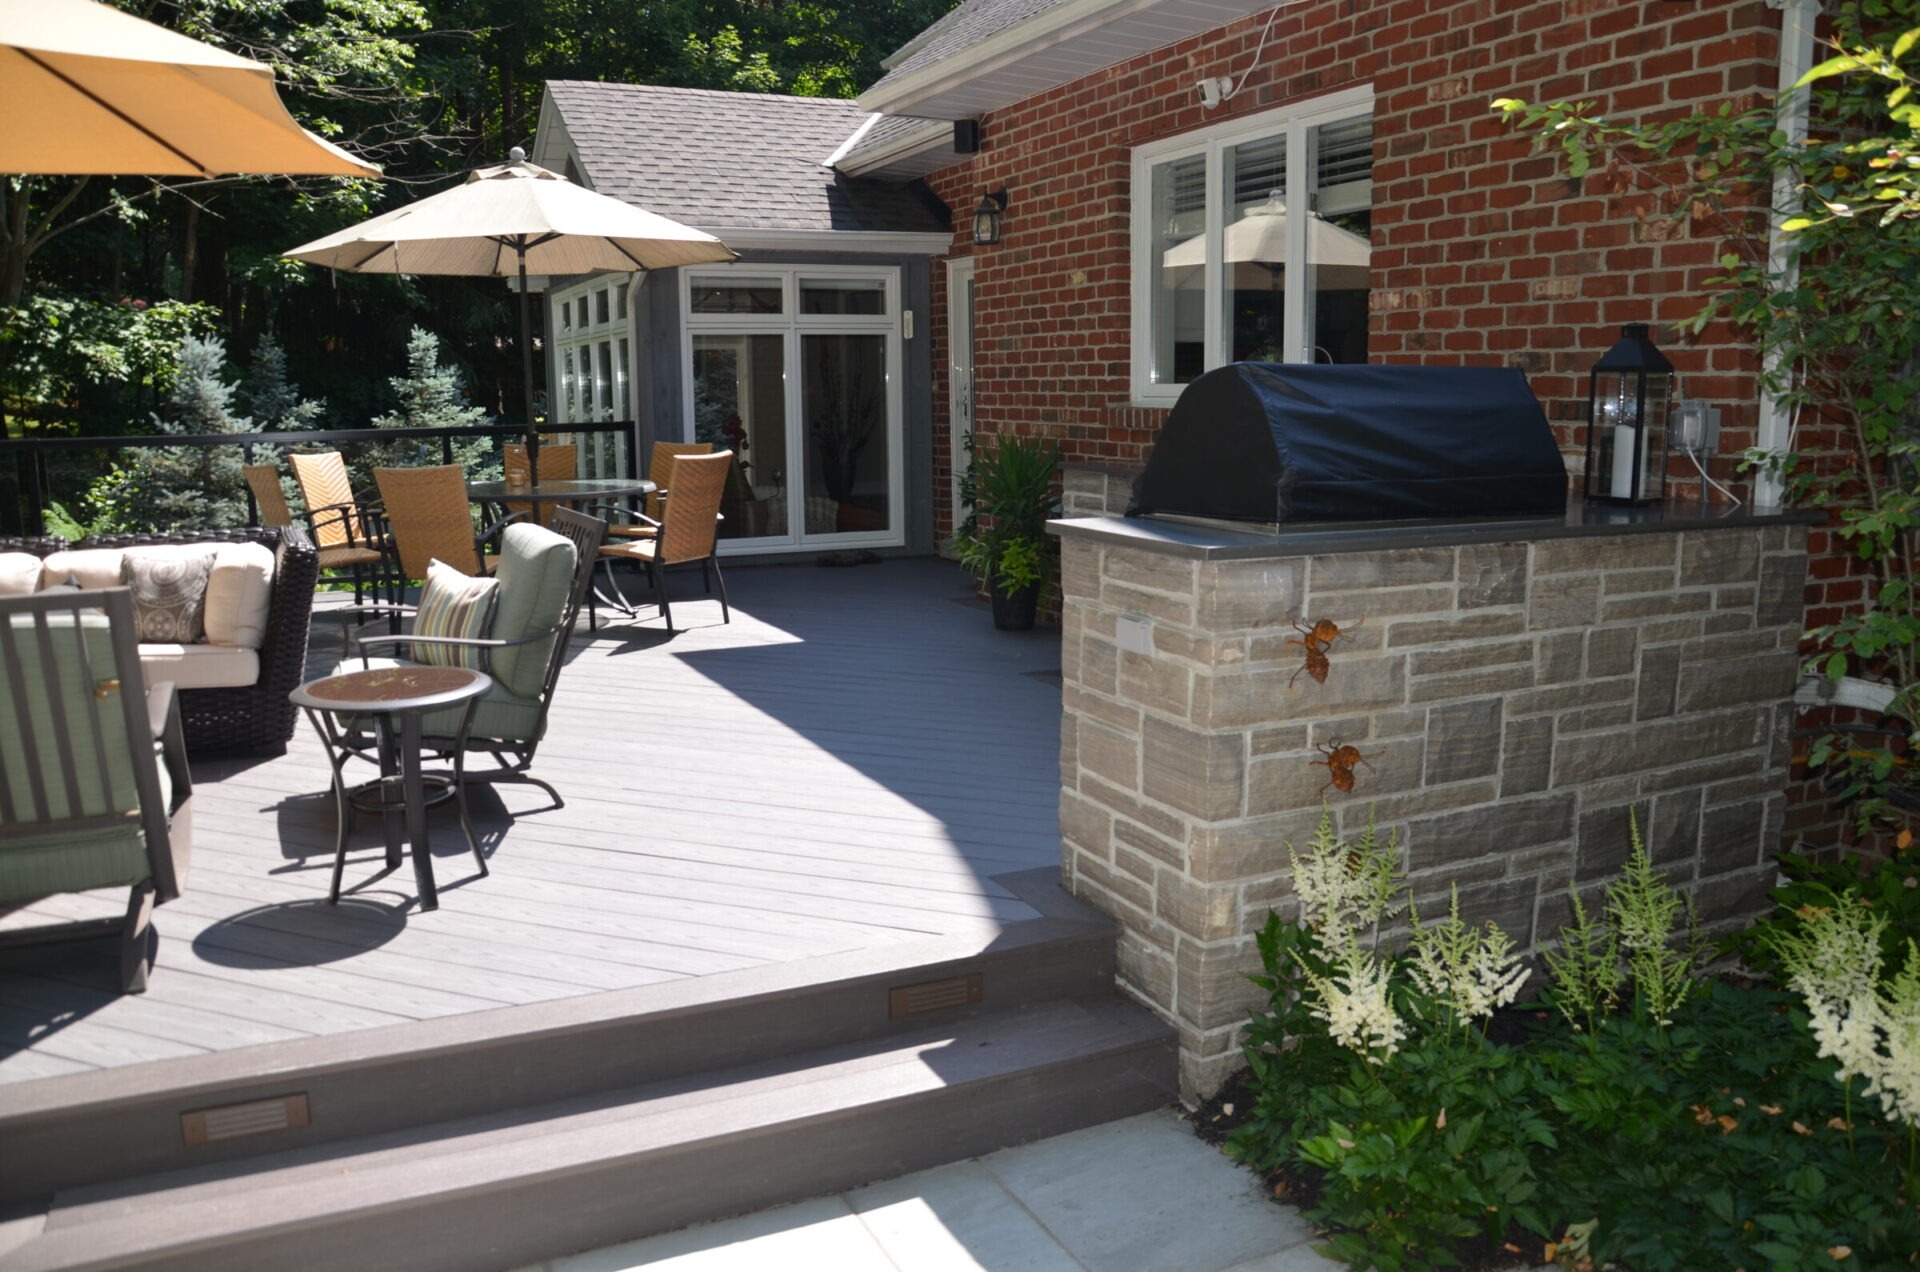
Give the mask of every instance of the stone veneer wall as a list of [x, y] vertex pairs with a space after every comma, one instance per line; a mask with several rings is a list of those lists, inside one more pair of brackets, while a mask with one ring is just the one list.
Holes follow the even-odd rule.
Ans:
[[[1417, 899], [1430, 912], [1457, 886], [1469, 921], [1493, 918], [1523, 947], [1552, 938], [1566, 916], [1569, 881], [1597, 889], [1622, 864], [1635, 814], [1656, 865], [1691, 889], [1704, 920], [1724, 927], [1763, 910], [1779, 843], [1805, 571], [1805, 526], [1767, 522], [1528, 541], [1327, 552], [1269, 546], [1259, 556], [1154, 541], [1134, 523], [1063, 521], [1063, 874], [1071, 892], [1120, 920], [1122, 986], [1178, 1026], [1183, 1093], [1207, 1096], [1239, 1065], [1239, 1030], [1262, 996], [1243, 975], [1259, 968], [1254, 936], [1271, 909], [1291, 913], [1286, 843], [1304, 844], [1318, 822], [1328, 770], [1311, 764], [1336, 739], [1375, 755], [1350, 794], [1324, 793], [1343, 835], [1359, 832], [1370, 816], [1398, 837]], [[1349, 632], [1321, 685], [1303, 675], [1293, 620], [1332, 619]]]

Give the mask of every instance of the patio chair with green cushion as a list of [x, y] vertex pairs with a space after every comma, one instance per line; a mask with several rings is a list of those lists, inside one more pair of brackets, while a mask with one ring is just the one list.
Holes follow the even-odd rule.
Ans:
[[149, 920], [154, 905], [177, 898], [189, 860], [191, 784], [178, 705], [170, 682], [146, 688], [139, 660], [133, 601], [129, 589], [59, 589], [0, 598], [0, 914], [56, 895], [124, 887], [130, 890], [125, 916], [13, 928], [0, 934], [0, 944], [12, 945], [116, 934], [120, 937], [121, 981], [127, 992], [145, 991], [156, 942]]
[[[565, 803], [552, 785], [528, 772], [542, 737], [575, 617], [590, 584], [592, 568], [605, 533], [605, 523], [568, 509], [555, 510], [555, 531], [521, 521], [504, 527], [495, 578], [499, 583], [486, 637], [398, 635], [361, 638], [358, 666], [399, 667], [419, 664], [429, 649], [466, 652], [468, 663], [493, 676], [494, 685], [475, 705], [465, 751], [491, 753], [501, 766], [497, 771], [464, 772], [469, 780], [523, 781], [543, 788], [560, 808]], [[421, 728], [427, 751], [450, 758], [455, 748], [463, 708], [454, 707], [424, 715]]]

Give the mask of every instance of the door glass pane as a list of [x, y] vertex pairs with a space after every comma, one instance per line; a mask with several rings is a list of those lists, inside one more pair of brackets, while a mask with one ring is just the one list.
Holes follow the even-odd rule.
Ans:
[[885, 313], [885, 286], [880, 279], [816, 279], [802, 278], [799, 285], [800, 312], [806, 314], [880, 315]]
[[601, 288], [594, 293], [596, 314], [596, 322], [603, 324], [609, 321], [609, 289]]
[[1156, 165], [1151, 172], [1152, 239], [1149, 260], [1149, 311], [1152, 335], [1151, 372], [1153, 383], [1188, 383], [1204, 370], [1205, 156], [1195, 155]]
[[694, 440], [735, 452], [735, 461], [723, 499], [720, 538], [739, 538], [790, 535], [789, 516], [797, 513], [787, 497], [788, 466], [787, 457], [783, 337], [777, 334], [694, 335], [693, 344]]
[[613, 418], [632, 419], [632, 413], [628, 384], [630, 351], [628, 338], [623, 337], [616, 342], [616, 358], [614, 370], [615, 393]]
[[803, 421], [807, 441], [805, 530], [809, 535], [839, 531], [874, 531], [890, 529], [890, 461], [886, 415], [886, 335], [803, 335], [801, 344]]
[[1222, 167], [1223, 246], [1223, 328], [1228, 334], [1228, 358], [1232, 361], [1283, 361], [1288, 223], [1286, 179], [1286, 140], [1284, 134], [1237, 144], [1224, 151]]
[[562, 349], [563, 365], [563, 398], [565, 414], [562, 418], [568, 421], [575, 421], [579, 419], [578, 383], [575, 367], [575, 349], [569, 346]]
[[1307, 144], [1315, 163], [1314, 219], [1309, 222], [1307, 279], [1313, 289], [1309, 315], [1311, 329], [1306, 340], [1315, 362], [1364, 363], [1367, 359], [1367, 343], [1371, 208], [1372, 124], [1370, 116], [1309, 129]]
[[624, 321], [628, 316], [629, 306], [630, 284], [622, 283], [617, 287], [615, 303], [615, 311], [617, 319]]
[[781, 279], [775, 278], [726, 278], [694, 276], [690, 285], [692, 312], [696, 314], [778, 314], [783, 312], [783, 296]]
[[603, 341], [597, 345], [596, 404], [598, 410], [596, 419], [612, 419], [612, 363], [610, 342]]

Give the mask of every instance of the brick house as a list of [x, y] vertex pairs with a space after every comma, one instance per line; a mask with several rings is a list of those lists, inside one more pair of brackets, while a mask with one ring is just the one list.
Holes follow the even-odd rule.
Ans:
[[[556, 81], [546, 89], [534, 161], [720, 235], [744, 254], [741, 264], [642, 280], [550, 280], [547, 297], [556, 350], [551, 391], [565, 409], [636, 416], [660, 438], [746, 439], [753, 504], [730, 529], [736, 551], [780, 552], [836, 543], [930, 552], [954, 526], [953, 454], [968, 428], [1052, 436], [1068, 455], [1070, 504], [1081, 511], [1114, 505], [1185, 380], [1232, 359], [1466, 363], [1523, 367], [1579, 471], [1586, 371], [1626, 322], [1647, 321], [1682, 375], [1682, 392], [1723, 409], [1722, 455], [1785, 437], [1758, 395], [1754, 351], [1726, 328], [1683, 339], [1668, 325], [1693, 314], [1722, 244], [1718, 229], [1600, 176], [1579, 184], [1489, 110], [1495, 97], [1594, 100], [1602, 112], [1634, 118], [1758, 101], [1811, 55], [1812, 0], [1292, 0], [967, 0], [905, 47], [858, 102]], [[994, 191], [1006, 194], [998, 243], [975, 245], [971, 213]], [[1712, 475], [1740, 489], [1728, 458]]]
[[[736, 519], [758, 536], [734, 550], [779, 553], [837, 543], [931, 552], [956, 524], [955, 459], [968, 430], [1045, 435], [1066, 452], [1069, 513], [1116, 512], [1184, 383], [1235, 360], [1429, 363], [1520, 367], [1546, 409], [1571, 474], [1583, 470], [1588, 370], [1628, 323], [1648, 323], [1681, 376], [1680, 393], [1722, 410], [1718, 483], [1765, 504], [1731, 459], [1747, 447], [1786, 445], [1788, 421], [1760, 396], [1757, 352], [1725, 325], [1685, 335], [1725, 246], [1723, 227], [1696, 208], [1681, 216], [1613, 173], [1576, 182], [1491, 110], [1493, 99], [1589, 100], [1611, 117], [1644, 118], [1754, 105], [1812, 61], [1814, 0], [1322, 0], [968, 0], [891, 58], [887, 74], [854, 103], [599, 85], [550, 84], [535, 160], [722, 235], [747, 259], [631, 289], [632, 406], [662, 437], [715, 437], [715, 419], [738, 413], [751, 440], [752, 499], [768, 508]], [[1186, 939], [1123, 943], [1124, 979], [1183, 1027], [1183, 1080], [1205, 1090], [1232, 1061], [1251, 940], [1218, 878], [1101, 908], [1171, 923]], [[1749, 742], [1767, 757], [1767, 794], [1716, 788], [1664, 822], [1685, 800], [1666, 799], [1643, 824], [1761, 854], [1766, 841], [1814, 835], [1830, 813], [1819, 800], [1779, 799], [1788, 709]], [[839, 341], [856, 330], [873, 343], [852, 352], [888, 369], [890, 392], [852, 484], [827, 489], [820, 412], [839, 397], [809, 388], [852, 366]], [[1860, 594], [1822, 530], [1812, 531], [1806, 619], [1816, 623]], [[1747, 554], [1780, 556], [1766, 619], [1790, 643], [1801, 560], [1782, 537]], [[1630, 796], [1609, 787], [1574, 837], [1622, 844]], [[1743, 856], [1721, 898], [1729, 914], [1763, 894], [1772, 868]], [[1173, 822], [1173, 841], [1243, 847], [1239, 828]], [[1121, 746], [1116, 765], [1178, 778], [1186, 737], [1154, 764]], [[1390, 748], [1399, 759], [1448, 750], [1430, 720]], [[609, 286], [605, 278], [555, 286], [563, 342], [569, 296]], [[1458, 709], [1479, 736], [1499, 693]], [[1071, 847], [1086, 804], [1063, 796], [1063, 830]], [[1225, 802], [1251, 809], [1252, 764]], [[1439, 819], [1471, 840], [1479, 810]], [[1282, 767], [1300, 781], [1304, 724]], [[1746, 576], [1729, 582], [1728, 602], [1758, 594]], [[975, 213], [998, 214], [997, 234], [977, 234]], [[1528, 916], [1546, 892], [1507, 897]], [[1213, 987], [1191, 1010], [1181, 982]], [[1566, 812], [1571, 796], [1542, 797], [1531, 806]], [[1578, 567], [1631, 570], [1628, 554]], [[791, 472], [759, 465], [806, 450]], [[1815, 429], [1800, 430], [1800, 448], [1827, 446]], [[874, 518], [883, 488], [897, 514]]]

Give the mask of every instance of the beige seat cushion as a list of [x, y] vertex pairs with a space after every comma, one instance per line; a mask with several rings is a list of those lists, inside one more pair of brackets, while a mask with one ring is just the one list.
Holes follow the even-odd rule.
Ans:
[[92, 549], [69, 549], [52, 553], [44, 559], [40, 585], [43, 589], [71, 583], [83, 589], [98, 589], [122, 586], [122, 550], [117, 548]]
[[258, 650], [264, 640], [272, 596], [274, 557], [272, 549], [257, 543], [226, 543], [219, 546], [206, 590], [204, 620], [208, 643]]
[[39, 590], [42, 565], [40, 558], [30, 553], [18, 552], [0, 552], [0, 596], [14, 596], [31, 594]]
[[142, 643], [138, 648], [144, 676], [149, 684], [170, 680], [180, 690], [220, 687], [251, 686], [257, 682], [259, 674], [259, 656], [255, 649], [223, 645]]

